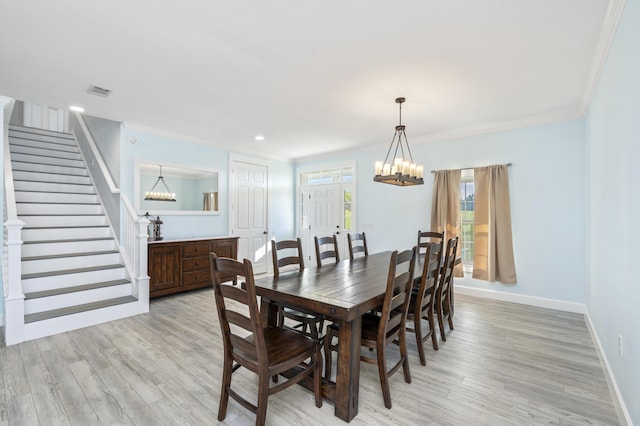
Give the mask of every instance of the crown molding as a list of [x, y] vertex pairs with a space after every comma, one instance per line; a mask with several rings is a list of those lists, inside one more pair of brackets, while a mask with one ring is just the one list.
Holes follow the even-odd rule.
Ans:
[[612, 45], [614, 40], [618, 25], [620, 19], [625, 6], [626, 0], [611, 0], [601, 29], [598, 44], [589, 76], [580, 110], [585, 115], [591, 104]]

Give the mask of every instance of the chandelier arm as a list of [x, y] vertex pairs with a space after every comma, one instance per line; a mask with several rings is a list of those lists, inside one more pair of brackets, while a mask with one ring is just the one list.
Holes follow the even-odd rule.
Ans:
[[407, 149], [411, 162], [413, 162], [413, 158], [412, 155], [408, 141], [407, 136], [406, 138], [406, 134], [403, 130], [402, 134], [404, 135], [404, 138]]
[[387, 164], [387, 161], [392, 148], [393, 148], [394, 141], [395, 139], [396, 133], [394, 133], [393, 137], [386, 155], [383, 164]]

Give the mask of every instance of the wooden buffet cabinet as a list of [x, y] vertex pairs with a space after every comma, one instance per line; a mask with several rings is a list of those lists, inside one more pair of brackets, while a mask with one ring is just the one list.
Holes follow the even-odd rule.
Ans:
[[214, 252], [219, 256], [237, 258], [238, 237], [211, 237], [213, 238], [199, 239], [156, 241], [148, 242], [148, 273], [150, 277], [149, 289], [151, 298], [185, 291], [212, 285], [212, 280], [209, 261], [209, 253]]

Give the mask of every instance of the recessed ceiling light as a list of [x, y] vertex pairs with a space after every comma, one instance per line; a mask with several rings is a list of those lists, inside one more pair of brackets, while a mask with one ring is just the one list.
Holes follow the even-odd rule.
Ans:
[[255, 136], [255, 140], [258, 141], [264, 141], [265, 137], [264, 139], [264, 136], [260, 135], [256, 135], [258, 136]]
[[83, 107], [73, 105], [68, 108], [72, 111], [79, 112], [81, 113], [85, 111]]

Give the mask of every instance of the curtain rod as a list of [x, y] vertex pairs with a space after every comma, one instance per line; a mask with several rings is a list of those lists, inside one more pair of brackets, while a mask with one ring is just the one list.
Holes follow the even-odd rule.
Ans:
[[[477, 167], [469, 167], [465, 168], [457, 169], [458, 170], [468, 170], [476, 168]], [[513, 163], [510, 162], [505, 165], [509, 167], [513, 165]], [[435, 173], [437, 171], [435, 170], [431, 170], [431, 173]], [[480, 166], [478, 167], [482, 167], [484, 166]]]

